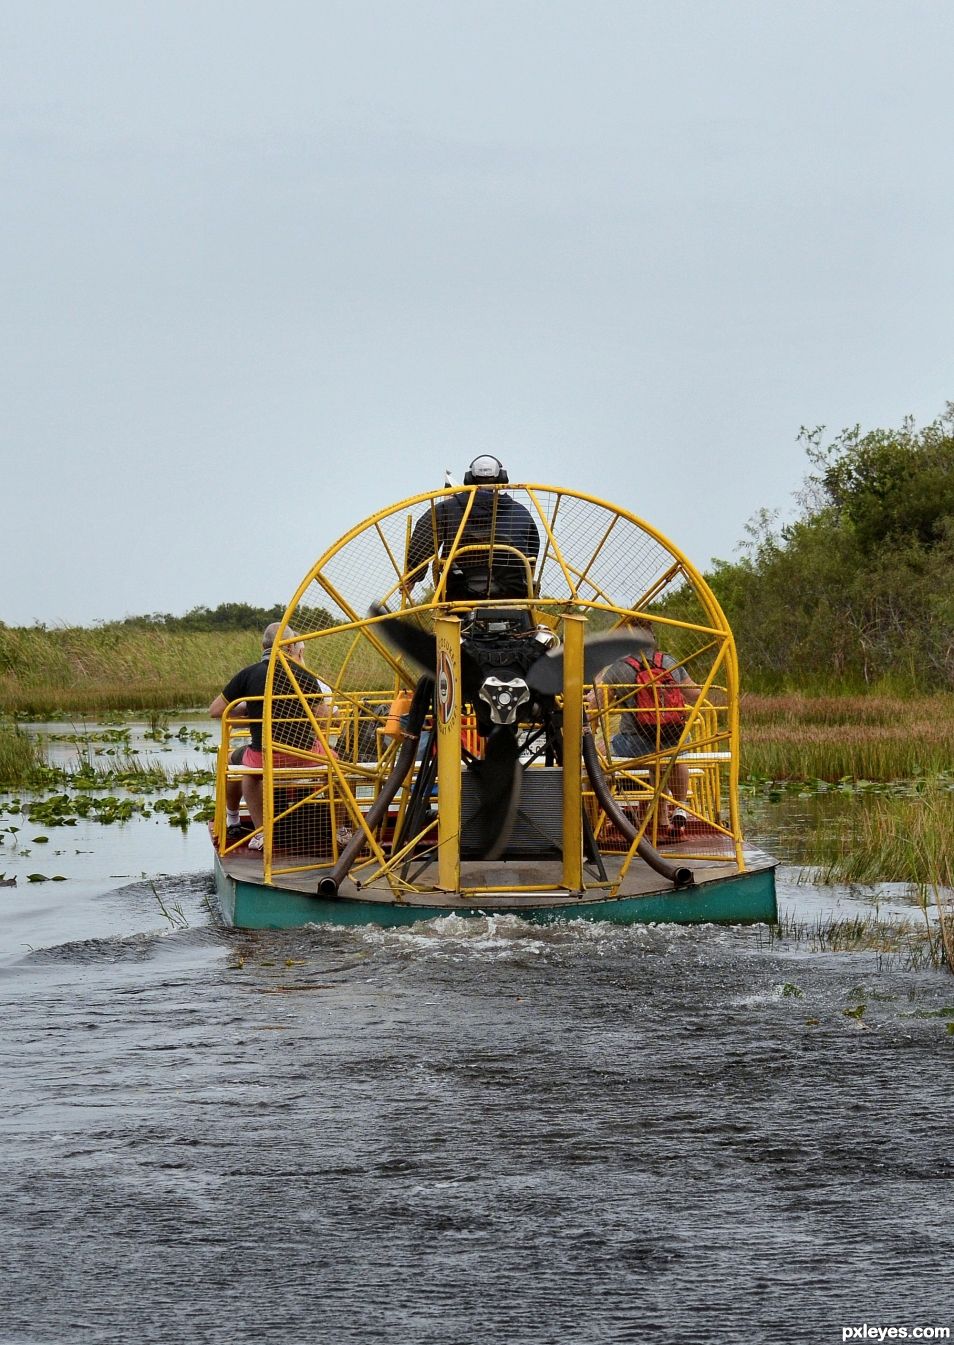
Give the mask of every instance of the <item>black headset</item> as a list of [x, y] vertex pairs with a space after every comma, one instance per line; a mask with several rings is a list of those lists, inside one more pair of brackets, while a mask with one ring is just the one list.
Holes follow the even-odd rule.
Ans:
[[508, 473], [498, 458], [488, 454], [480, 454], [477, 458], [490, 457], [497, 465], [497, 474], [492, 478], [484, 476], [475, 477], [472, 470], [474, 464], [478, 459], [473, 460], [464, 475], [463, 484], [469, 486], [484, 484], [508, 484], [509, 480]]

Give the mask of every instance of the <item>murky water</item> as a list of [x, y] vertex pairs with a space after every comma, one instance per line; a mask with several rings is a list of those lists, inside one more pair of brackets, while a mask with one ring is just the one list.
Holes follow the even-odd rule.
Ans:
[[[510, 918], [469, 922], [451, 919], [398, 931], [332, 928], [253, 934], [221, 929], [210, 909], [205, 833], [142, 819], [115, 828], [83, 823], [55, 841], [68, 881], [0, 889], [0, 1124], [4, 1198], [0, 1206], [0, 1341], [12, 1345], [106, 1342], [424, 1342], [840, 1341], [845, 1325], [954, 1326], [950, 1278], [954, 1173], [951, 1140], [954, 981], [943, 972], [911, 971], [874, 953], [819, 954], [800, 941], [772, 942], [764, 929], [621, 928], [580, 923], [543, 929]], [[811, 888], [784, 871], [782, 909], [859, 911], [887, 895]]]

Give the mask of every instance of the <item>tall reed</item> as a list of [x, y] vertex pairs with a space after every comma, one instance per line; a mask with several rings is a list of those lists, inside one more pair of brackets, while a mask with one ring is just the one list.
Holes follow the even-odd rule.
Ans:
[[98, 628], [26, 629], [0, 628], [0, 711], [38, 714], [70, 710], [147, 709], [208, 703], [237, 668], [255, 659], [257, 642], [255, 634], [171, 633], [163, 630], [106, 626]]
[[[171, 632], [158, 627], [105, 626], [94, 628], [8, 628], [0, 625], [0, 713], [38, 715], [84, 710], [94, 713], [122, 709], [151, 712], [208, 705], [237, 670], [260, 656], [259, 632]], [[391, 684], [391, 670], [365, 640], [355, 646], [354, 633], [336, 633], [308, 643], [305, 660], [320, 675], [337, 682], [337, 671], [347, 659], [345, 681], [353, 689]]]
[[954, 697], [943, 693], [920, 698], [866, 697], [743, 696], [742, 705], [742, 773], [777, 780], [823, 780], [831, 782], [846, 778], [881, 781], [931, 776], [950, 769], [954, 761]]
[[939, 935], [948, 967], [954, 972], [954, 789], [949, 781], [934, 780], [907, 794], [867, 795], [852, 801], [840, 831], [816, 830], [808, 840], [808, 863], [814, 865], [821, 881], [872, 883], [886, 881], [907, 882], [917, 889], [925, 906], [932, 903], [937, 911]]
[[36, 783], [42, 776], [47, 764], [45, 749], [35, 737], [22, 731], [14, 725], [0, 724], [0, 788], [5, 789], [26, 787]]

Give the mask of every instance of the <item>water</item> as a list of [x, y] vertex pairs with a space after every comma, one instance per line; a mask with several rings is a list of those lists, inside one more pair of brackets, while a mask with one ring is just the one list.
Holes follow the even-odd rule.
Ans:
[[[953, 979], [870, 953], [815, 953], [804, 941], [771, 942], [767, 930], [570, 925], [545, 929], [510, 919], [435, 922], [401, 930], [327, 928], [256, 934], [223, 929], [213, 916], [205, 832], [141, 818], [118, 828], [84, 823], [53, 839], [68, 881], [0, 889], [0, 1126], [4, 1198], [0, 1205], [0, 1343], [22, 1345], [99, 1342], [437, 1342], [838, 1341], [846, 1325], [954, 1326], [949, 1275], [954, 1167], [950, 1139]], [[781, 883], [781, 906], [798, 913], [908, 906], [900, 894], [810, 888], [792, 868]]]

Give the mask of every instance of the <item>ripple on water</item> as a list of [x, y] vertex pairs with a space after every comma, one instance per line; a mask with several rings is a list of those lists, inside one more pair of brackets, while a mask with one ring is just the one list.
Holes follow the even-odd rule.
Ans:
[[124, 889], [129, 925], [99, 939], [66, 939], [20, 957], [0, 982], [4, 1200], [1, 1205], [0, 1341], [387, 1341], [425, 1342], [823, 1341], [854, 1321], [936, 1320], [942, 1312], [953, 1176], [949, 1137], [950, 979], [883, 966], [872, 953], [836, 956], [770, 943], [765, 930], [569, 924], [537, 927], [508, 916], [439, 920], [400, 930], [337, 927], [250, 933], [219, 928], [204, 909], [204, 874], [176, 889], [190, 926], [176, 929], [154, 912], [142, 928], [149, 892], [141, 883]]

